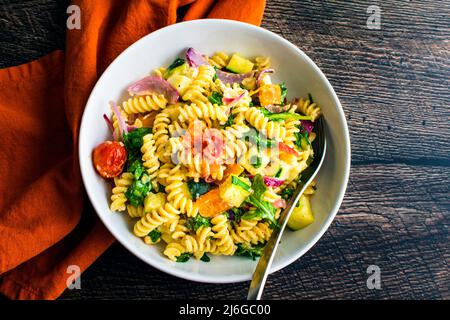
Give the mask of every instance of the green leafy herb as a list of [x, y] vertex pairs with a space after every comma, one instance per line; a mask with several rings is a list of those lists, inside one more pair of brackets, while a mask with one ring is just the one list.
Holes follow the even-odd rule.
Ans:
[[153, 243], [156, 243], [161, 236], [161, 232], [159, 232], [159, 231], [155, 229], [153, 230], [149, 233], [148, 234], [148, 235], [151, 239]]
[[191, 255], [190, 253], [183, 253], [177, 258], [176, 262], [178, 262], [182, 263], [186, 262], [190, 259]]
[[[123, 142], [126, 148], [128, 154], [128, 158], [127, 169], [137, 160], [141, 159], [142, 154], [140, 150], [142, 146], [143, 142], [143, 137], [147, 134], [151, 133], [151, 128], [142, 127], [144, 128], [139, 128], [129, 132], [123, 135]], [[137, 164], [134, 165], [137, 166]]]
[[314, 101], [311, 94], [309, 93], [308, 92], [308, 97], [310, 101], [310, 103], [314, 103]]
[[283, 189], [280, 194], [283, 199], [288, 200], [293, 196], [295, 190], [292, 188], [286, 187], [288, 188]]
[[202, 257], [200, 259], [201, 261], [206, 262], [210, 262], [210, 258], [205, 252]]
[[294, 133], [295, 137], [296, 138], [295, 143], [298, 148], [302, 150], [305, 150], [311, 145], [308, 137], [308, 133], [305, 129], [303, 133], [300, 127], [300, 131]]
[[218, 68], [215, 66], [214, 67], [215, 72], [213, 77], [212, 80], [214, 82], [217, 80], [218, 76], [217, 77], [217, 72], [216, 72]]
[[287, 95], [287, 93], [288, 89], [286, 87], [284, 81], [283, 83], [279, 85], [281, 90], [281, 94], [280, 103], [282, 105], [286, 104], [284, 102]]
[[185, 60], [181, 58], [177, 58], [168, 66], [167, 71], [171, 71], [176, 68], [184, 64], [185, 62]]
[[256, 207], [256, 209], [248, 212], [241, 218], [246, 220], [251, 219], [258, 217], [268, 220], [273, 227], [278, 226], [275, 216], [276, 208], [270, 203], [264, 200], [263, 199], [263, 195], [267, 188], [261, 175], [257, 174], [253, 179], [252, 188], [254, 192], [248, 197], [246, 201]]
[[250, 101], [249, 106], [249, 107], [253, 107], [254, 105], [253, 101]]
[[197, 200], [199, 196], [200, 196], [208, 192], [211, 188], [209, 184], [202, 180], [199, 180], [199, 182], [195, 182], [194, 180], [188, 180], [187, 183], [188, 188], [191, 195], [194, 200]]
[[228, 117], [228, 118], [225, 124], [224, 123], [224, 128], [232, 126], [234, 123], [235, 116], [234, 114], [230, 114]]
[[245, 182], [238, 178], [237, 176], [233, 175], [231, 177], [231, 183], [234, 185], [238, 186], [243, 189], [250, 192], [251, 191], [251, 187]]
[[208, 98], [209, 101], [213, 104], [221, 105], [223, 104], [222, 101], [223, 95], [218, 92], [215, 91], [214, 90]]
[[131, 205], [138, 207], [139, 205], [143, 205], [144, 200], [147, 195], [151, 190], [151, 183], [150, 178], [148, 174], [144, 173], [140, 178], [141, 179], [135, 179], [132, 184], [127, 190], [125, 193], [126, 198], [127, 198]]
[[[242, 217], [246, 212], [243, 208], [239, 208], [233, 207], [235, 208], [229, 209], [232, 211], [233, 219], [236, 223], [239, 223]], [[230, 213], [229, 214], [230, 216]]]
[[139, 158], [135, 160], [128, 166], [128, 167], [127, 171], [133, 174], [135, 179], [137, 180], [141, 178], [142, 175], [145, 171], [142, 160]]
[[268, 120], [275, 121], [280, 121], [289, 119], [300, 120], [312, 120], [311, 116], [304, 116], [297, 113], [286, 112], [276, 113], [272, 113], [266, 109], [264, 108], [259, 108], [259, 109], [264, 115]]
[[195, 217], [189, 218], [186, 221], [186, 227], [195, 232], [201, 227], [210, 227], [211, 225], [210, 219], [204, 217], [199, 214], [198, 213]]
[[247, 246], [240, 243], [238, 244], [237, 245], [237, 249], [235, 253], [236, 255], [240, 256], [244, 256], [252, 259], [253, 260], [261, 256], [264, 248], [264, 244], [260, 244], [252, 246]]
[[277, 172], [276, 172], [274, 176], [275, 178], [279, 178], [280, 177], [283, 170], [281, 167], [280, 167]]

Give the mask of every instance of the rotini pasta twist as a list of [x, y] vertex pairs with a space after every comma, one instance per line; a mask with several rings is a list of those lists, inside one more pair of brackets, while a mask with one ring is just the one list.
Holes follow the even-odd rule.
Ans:
[[124, 111], [129, 114], [141, 113], [148, 112], [155, 110], [164, 109], [167, 105], [167, 101], [164, 95], [159, 95], [151, 94], [153, 95], [142, 96], [138, 97], [130, 98], [126, 101], [124, 101], [122, 106]]
[[261, 111], [254, 107], [251, 107], [246, 111], [245, 116], [246, 120], [259, 131], [266, 135], [269, 139], [283, 140], [286, 134], [286, 129], [282, 126], [281, 122], [269, 121], [264, 115]]
[[158, 170], [160, 165], [156, 151], [155, 141], [152, 134], [148, 134], [143, 137], [143, 144], [141, 148], [143, 165], [146, 169], [151, 181], [153, 188], [156, 189], [158, 188], [157, 181], [156, 176], [157, 178]]
[[168, 128], [171, 122], [169, 114], [165, 112], [159, 112], [155, 117], [152, 130], [158, 157], [161, 162], [168, 163], [170, 160], [170, 152], [168, 159], [165, 151], [165, 145], [169, 138], [169, 133]]
[[233, 255], [236, 249], [236, 245], [235, 245], [231, 236], [228, 229], [228, 221], [226, 215], [220, 214], [212, 219], [211, 222], [213, 225], [212, 230], [214, 233], [213, 237], [216, 239], [217, 246], [218, 246], [217, 250], [222, 254], [227, 255]]
[[321, 114], [321, 110], [320, 107], [314, 102], [313, 104], [309, 99], [303, 100], [305, 99], [300, 99], [296, 101], [293, 103], [297, 106], [296, 110], [307, 116], [311, 116], [311, 121], [314, 121], [319, 118]]
[[137, 222], [134, 227], [134, 234], [139, 237], [144, 237], [150, 232], [164, 223], [172, 220], [176, 219], [180, 212], [172, 206], [174, 205], [167, 202], [164, 206], [156, 210], [154, 210], [150, 213], [148, 213]]
[[110, 209], [113, 211], [125, 211], [126, 207], [127, 197], [126, 199], [125, 193], [130, 185], [133, 183], [134, 176], [131, 173], [125, 172], [118, 177], [114, 178], [114, 182], [115, 186], [112, 190]]
[[180, 165], [176, 165], [169, 173], [167, 180], [168, 185], [166, 186], [167, 200], [172, 203], [173, 207], [180, 211], [183, 214], [185, 214], [189, 217], [195, 217], [198, 212], [198, 208], [195, 203], [190, 197], [186, 188], [184, 184], [184, 180], [186, 179], [186, 174], [181, 169]]
[[179, 120], [182, 122], [190, 121], [195, 119], [212, 120], [218, 120], [220, 124], [224, 124], [228, 118], [227, 114], [228, 108], [225, 106], [213, 105], [210, 101], [205, 102], [198, 100], [194, 100], [194, 103], [180, 107], [180, 111]]
[[289, 119], [285, 121], [284, 126], [285, 124], [286, 133], [285, 137], [283, 141], [286, 144], [291, 147], [294, 147], [296, 140], [296, 135], [300, 130], [298, 126], [300, 125], [300, 121], [295, 119]]
[[189, 101], [197, 100], [205, 102], [208, 102], [208, 98], [205, 94], [206, 91], [210, 86], [212, 82], [212, 78], [214, 77], [215, 71], [213, 67], [209, 65], [202, 65], [198, 67], [198, 74], [194, 81], [189, 85], [182, 97], [183, 100], [186, 101], [191, 100]]
[[247, 245], [263, 243], [269, 240], [272, 233], [272, 229], [270, 229], [267, 223], [260, 222], [255, 226], [250, 229], [240, 230], [231, 230], [230, 234], [232, 238], [235, 243], [242, 243]]
[[176, 242], [171, 242], [169, 243], [168, 243], [163, 253], [171, 260], [174, 261], [176, 261], [179, 256], [181, 256], [181, 254], [185, 253], [185, 249], [180, 243]]
[[229, 57], [226, 53], [222, 52], [217, 52], [217, 53], [212, 56], [213, 57], [208, 58], [208, 62], [213, 66], [217, 67], [217, 68], [221, 69], [227, 66], [228, 63], [230, 58]]
[[138, 218], [143, 217], [145, 213], [144, 210], [143, 206], [140, 206], [136, 207], [132, 205], [129, 204], [125, 207], [127, 207], [127, 211], [130, 217], [133, 218]]

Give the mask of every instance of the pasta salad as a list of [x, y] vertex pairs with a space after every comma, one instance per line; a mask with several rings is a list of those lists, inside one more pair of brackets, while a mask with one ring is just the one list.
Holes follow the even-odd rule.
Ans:
[[[131, 84], [128, 88], [129, 97], [119, 105], [111, 101], [112, 116], [103, 116], [111, 131], [112, 139], [97, 146], [93, 152], [93, 162], [98, 174], [112, 182], [112, 190], [110, 206], [112, 211], [125, 212], [135, 221], [133, 232], [147, 244], [164, 243], [163, 254], [173, 261], [184, 262], [191, 257], [207, 262], [210, 254], [247, 256], [254, 259], [260, 255], [274, 228], [278, 227], [278, 217], [298, 184], [302, 171], [306, 169], [313, 159], [314, 122], [321, 114], [321, 110], [310, 95], [288, 101], [285, 83], [273, 83], [271, 75], [275, 72], [268, 57], [245, 58], [235, 53], [231, 55], [221, 52], [208, 57], [189, 47], [184, 58], [176, 58], [169, 66], [156, 69], [152, 74]], [[292, 230], [301, 229], [315, 221], [309, 201], [315, 190], [315, 183], [311, 183], [301, 197], [288, 223]]]

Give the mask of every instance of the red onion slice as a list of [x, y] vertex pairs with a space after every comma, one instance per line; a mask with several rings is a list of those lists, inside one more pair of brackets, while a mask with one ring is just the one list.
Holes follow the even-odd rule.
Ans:
[[160, 77], [156, 76], [147, 76], [135, 82], [128, 87], [128, 91], [130, 95], [136, 95], [140, 96], [144, 95], [155, 94], [160, 95], [160, 94], [164, 95], [170, 104], [174, 104], [178, 101], [179, 95], [178, 91], [168, 82], [164, 79]]
[[109, 129], [111, 130], [112, 134], [114, 140], [116, 140], [117, 136], [116, 138], [116, 133], [113, 126], [112, 122], [109, 117], [105, 114], [103, 114], [103, 117]]
[[314, 127], [314, 123], [310, 121], [306, 120], [301, 120], [301, 124], [304, 129], [309, 133], [311, 133]]
[[197, 67], [201, 65], [209, 64], [206, 58], [195, 50], [196, 49], [190, 48], [189, 47], [186, 53], [186, 59], [191, 67]]
[[266, 73], [274, 73], [274, 69], [264, 69], [260, 71], [257, 77], [256, 81], [259, 87], [263, 74], [264, 75]]
[[119, 130], [120, 136], [122, 136], [125, 132], [125, 134], [129, 132], [128, 131], [126, 123], [122, 116], [122, 115], [119, 110], [118, 107], [115, 102], [111, 101], [110, 104], [112, 109], [118, 120]]
[[277, 187], [281, 186], [284, 182], [285, 181], [277, 178], [276, 178], [265, 176], [264, 177], [264, 182], [266, 186], [271, 187]]
[[254, 71], [243, 74], [236, 74], [228, 72], [223, 71], [218, 69], [216, 72], [217, 78], [223, 82], [225, 84], [242, 83], [243, 80], [254, 76]]
[[235, 105], [244, 97], [245, 93], [243, 93], [238, 96], [239, 97], [232, 98], [228, 98], [224, 97], [222, 98], [222, 102], [226, 105], [230, 106], [230, 107]]

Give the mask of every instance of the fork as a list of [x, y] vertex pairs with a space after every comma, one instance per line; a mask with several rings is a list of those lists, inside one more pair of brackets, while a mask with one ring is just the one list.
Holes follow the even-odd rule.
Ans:
[[322, 116], [316, 121], [315, 128], [316, 138], [313, 143], [314, 159], [310, 166], [302, 172], [302, 177], [293, 195], [282, 212], [278, 221], [280, 226], [281, 227], [275, 229], [266, 245], [253, 274], [248, 293], [247, 300], [260, 300], [277, 248], [284, 230], [291, 214], [297, 202], [304, 191], [314, 178], [320, 169], [323, 162], [326, 151], [326, 147], [325, 124]]

